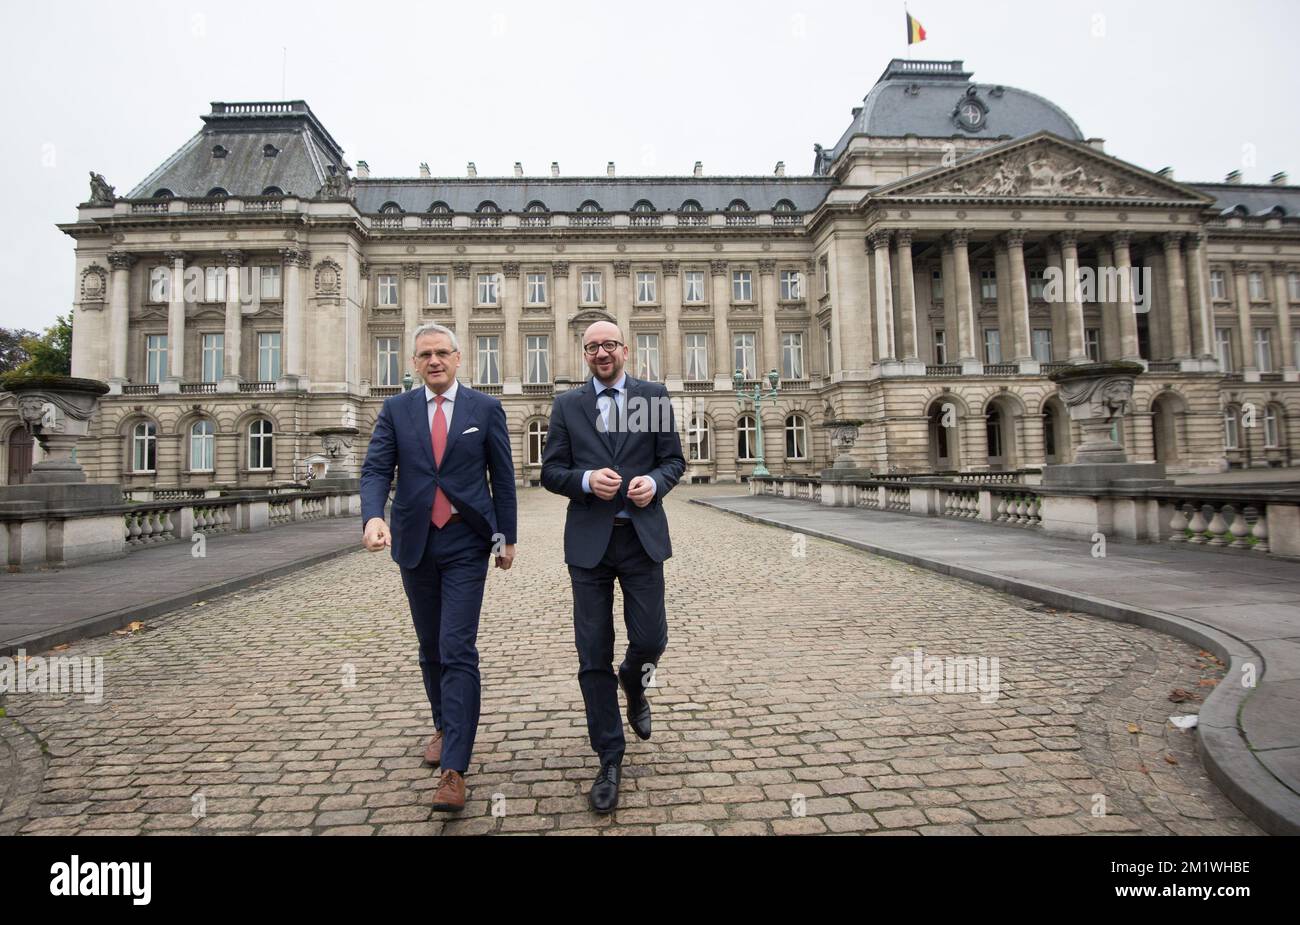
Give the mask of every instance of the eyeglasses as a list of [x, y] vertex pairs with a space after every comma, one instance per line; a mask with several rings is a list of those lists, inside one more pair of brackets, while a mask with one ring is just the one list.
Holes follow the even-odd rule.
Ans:
[[434, 352], [426, 351], [416, 354], [416, 359], [423, 363], [427, 363], [435, 356], [441, 361], [446, 361], [460, 351], [446, 350], [439, 350]]
[[619, 347], [624, 346], [619, 342], [611, 340], [598, 343], [594, 342], [585, 344], [583, 349], [586, 354], [590, 356], [596, 356], [602, 347], [608, 353], [612, 355]]

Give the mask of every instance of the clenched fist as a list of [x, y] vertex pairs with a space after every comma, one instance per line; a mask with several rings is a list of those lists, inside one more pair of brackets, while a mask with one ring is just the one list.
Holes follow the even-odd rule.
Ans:
[[382, 517], [373, 517], [366, 524], [363, 537], [363, 547], [369, 551], [377, 551], [391, 546], [391, 537], [388, 526]]

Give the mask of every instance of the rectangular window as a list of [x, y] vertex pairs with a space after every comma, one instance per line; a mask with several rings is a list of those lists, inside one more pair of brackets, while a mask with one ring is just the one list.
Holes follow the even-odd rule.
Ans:
[[547, 335], [527, 335], [526, 340], [526, 351], [525, 382], [532, 384], [542, 384], [551, 382], [549, 366], [549, 339]]
[[733, 287], [732, 302], [752, 302], [752, 284], [750, 271], [741, 270], [732, 272], [732, 281]]
[[1300, 301], [1300, 272], [1289, 272], [1287, 277], [1288, 283], [1289, 301]]
[[1252, 301], [1267, 301], [1267, 296], [1264, 283], [1264, 278], [1262, 273], [1257, 271], [1251, 271], [1248, 275], [1248, 282], [1249, 296]]
[[636, 334], [636, 344], [637, 374], [638, 378], [653, 381], [659, 381], [660, 375], [659, 338], [658, 334]]
[[1216, 350], [1216, 356], [1220, 364], [1221, 372], [1228, 373], [1234, 371], [1232, 343], [1232, 328], [1216, 328], [1215, 332]]
[[218, 382], [223, 376], [224, 334], [203, 334], [202, 339], [202, 381], [208, 383]]
[[1092, 362], [1101, 362], [1101, 331], [1097, 328], [1085, 328], [1085, 348], [1088, 359]]
[[445, 306], [449, 304], [449, 294], [448, 275], [444, 273], [432, 273], [427, 278], [427, 304], [434, 306]]
[[1033, 358], [1041, 363], [1047, 363], [1052, 361], [1052, 346], [1051, 329], [1041, 328], [1031, 330], [1031, 346]]
[[939, 365], [947, 364], [946, 339], [945, 331], [941, 329], [934, 330], [934, 362]]
[[477, 304], [485, 306], [498, 304], [498, 277], [495, 273], [478, 274], [477, 285], [477, 291], [478, 299]]
[[984, 362], [987, 364], [997, 364], [1002, 363], [1000, 345], [1000, 331], [996, 328], [986, 328], [984, 331], [984, 348], [985, 355]]
[[701, 303], [705, 301], [704, 276], [704, 271], [686, 271], [684, 275], [684, 290], [683, 301], [687, 303]]
[[385, 307], [394, 307], [398, 305], [398, 284], [396, 275], [385, 274], [377, 276], [378, 294], [378, 305]]
[[545, 305], [547, 301], [546, 273], [527, 273], [527, 304], [532, 305]]
[[149, 299], [153, 302], [168, 302], [170, 286], [170, 268], [162, 266], [152, 268], [150, 275], [150, 290]]
[[275, 301], [281, 299], [281, 266], [260, 266], [259, 271], [259, 292], [261, 300]]
[[475, 384], [483, 384], [494, 385], [500, 383], [500, 357], [499, 336], [495, 335], [477, 335]]
[[943, 276], [941, 270], [936, 270], [931, 271], [931, 297], [932, 301], [937, 302], [942, 301], [944, 297], [943, 280]]
[[780, 297], [782, 301], [801, 301], [803, 297], [802, 293], [801, 274], [797, 271], [783, 270], [780, 274]]
[[834, 370], [833, 363], [833, 344], [832, 327], [828, 324], [822, 326], [823, 365], [824, 375], [830, 376]]
[[733, 334], [733, 368], [741, 371], [745, 380], [753, 380], [757, 378], [758, 374], [755, 351], [755, 334], [751, 332]]
[[146, 382], [152, 384], [160, 383], [167, 376], [168, 358], [168, 339], [166, 335], [149, 335], [146, 339]]
[[1044, 272], [1042, 269], [1028, 270], [1028, 278], [1029, 298], [1032, 300], [1042, 300], [1045, 287], [1045, 281]]
[[655, 272], [637, 272], [636, 277], [636, 301], [640, 304], [653, 304], [657, 302], [657, 281]]
[[258, 380], [265, 382], [278, 380], [281, 376], [281, 332], [259, 332], [258, 337]]
[[221, 302], [225, 301], [226, 281], [226, 269], [217, 267], [208, 267], [205, 271], [205, 285], [204, 302]]
[[582, 303], [587, 304], [601, 304], [603, 300], [602, 273], [598, 271], [584, 271], [581, 276], [581, 287]]
[[703, 333], [688, 333], [685, 337], [685, 357], [686, 363], [685, 378], [690, 381], [703, 381], [709, 378], [708, 364], [708, 335]]
[[1229, 409], [1224, 412], [1224, 435], [1225, 449], [1234, 450], [1239, 449], [1237, 419], [1236, 410]]
[[396, 386], [401, 384], [400, 372], [400, 339], [396, 337], [382, 337], [377, 339], [376, 381], [379, 386], [388, 387]]
[[982, 270], [980, 273], [980, 289], [981, 299], [985, 301], [996, 301], [997, 297], [997, 282], [995, 270]]
[[804, 376], [803, 353], [803, 343], [802, 332], [784, 332], [781, 336], [781, 346], [782, 350], [781, 363], [781, 375], [783, 379], [792, 380], [802, 380]]
[[821, 281], [821, 294], [825, 296], [830, 294], [830, 289], [829, 266], [827, 257], [823, 257], [819, 262]]
[[1273, 368], [1271, 345], [1271, 330], [1267, 328], [1255, 328], [1254, 333], [1256, 369], [1261, 372], [1271, 372]]
[[1277, 413], [1273, 406], [1268, 406], [1264, 412], [1264, 444], [1266, 448], [1274, 449], [1279, 447], [1279, 433]]
[[1220, 270], [1210, 270], [1210, 281], [1211, 295], [1213, 300], [1222, 301], [1227, 301], [1226, 280], [1224, 271]]

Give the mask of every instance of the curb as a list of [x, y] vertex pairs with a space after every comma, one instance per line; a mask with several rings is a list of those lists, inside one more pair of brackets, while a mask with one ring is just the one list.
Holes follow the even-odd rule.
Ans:
[[798, 528], [763, 516], [732, 510], [706, 499], [692, 498], [690, 502], [753, 522], [824, 539], [1053, 606], [1154, 629], [1211, 651], [1227, 664], [1228, 675], [1240, 676], [1246, 664], [1254, 664], [1258, 681], [1253, 690], [1235, 684], [1217, 685], [1205, 700], [1199, 714], [1197, 742], [1210, 777], [1232, 802], [1267, 833], [1278, 835], [1300, 835], [1300, 798], [1261, 764], [1251, 750], [1238, 723], [1239, 712], [1250, 695], [1262, 685], [1266, 670], [1262, 656], [1248, 643], [1221, 630], [1180, 616], [1147, 610], [1104, 599], [938, 560], [817, 530]]
[[0, 642], [0, 657], [12, 656], [21, 648], [30, 653], [46, 651], [56, 646], [102, 635], [124, 627], [136, 620], [147, 620], [188, 606], [202, 600], [208, 600], [244, 589], [252, 585], [321, 563], [361, 549], [354, 540], [344, 547], [312, 555], [267, 569], [217, 582], [141, 605], [95, 615], [11, 641]]

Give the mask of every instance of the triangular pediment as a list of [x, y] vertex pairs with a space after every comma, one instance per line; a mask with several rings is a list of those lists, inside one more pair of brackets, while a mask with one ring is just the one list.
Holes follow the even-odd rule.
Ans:
[[936, 199], [966, 198], [983, 199], [1125, 200], [1156, 203], [1212, 204], [1212, 199], [1196, 190], [1097, 151], [1085, 145], [1070, 142], [1049, 133], [1042, 133], [999, 145], [959, 160], [954, 165], [938, 167], [873, 190], [869, 198]]

